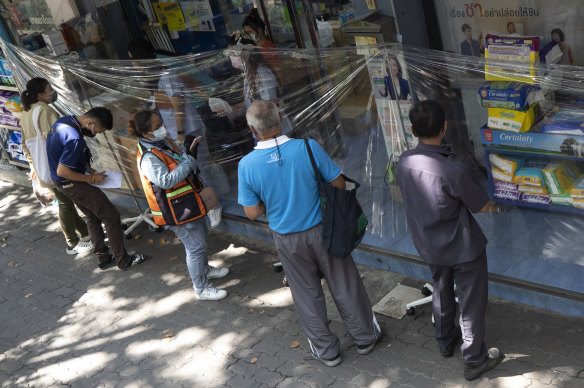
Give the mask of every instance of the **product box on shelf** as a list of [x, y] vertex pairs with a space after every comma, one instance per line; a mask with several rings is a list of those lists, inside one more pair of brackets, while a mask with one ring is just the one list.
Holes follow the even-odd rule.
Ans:
[[488, 121], [487, 125], [491, 128], [505, 130], [515, 132], [527, 132], [542, 116], [542, 111], [539, 103], [533, 103], [528, 109], [521, 111], [499, 108], [488, 108]]
[[539, 37], [523, 37], [501, 36], [487, 34], [485, 41], [485, 59], [508, 61], [534, 63], [539, 61], [540, 39]]
[[547, 122], [542, 127], [542, 132], [556, 133], [572, 135], [584, 135], [584, 109], [569, 108], [559, 110], [551, 116]]
[[492, 81], [490, 82], [485, 82], [478, 90], [479, 101], [483, 107], [494, 108], [499, 108], [515, 110], [525, 110], [529, 105], [529, 100], [533, 98], [534, 94], [540, 89], [539, 86], [529, 85], [517, 82]]

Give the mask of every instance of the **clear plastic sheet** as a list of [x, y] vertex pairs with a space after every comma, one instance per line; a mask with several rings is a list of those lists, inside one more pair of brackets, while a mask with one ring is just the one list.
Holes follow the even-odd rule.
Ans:
[[[584, 227], [584, 209], [580, 204], [580, 192], [572, 190], [584, 172], [584, 111], [584, 71], [576, 67], [499, 61], [392, 45], [334, 49], [261, 51], [247, 45], [202, 54], [151, 60], [111, 61], [82, 60], [72, 57], [48, 59], [3, 43], [4, 54], [13, 64], [18, 85], [22, 87], [30, 77], [47, 77], [60, 96], [55, 106], [61, 114], [80, 114], [92, 107], [105, 106], [114, 113], [115, 129], [88, 141], [94, 156], [93, 167], [103, 170], [122, 170], [128, 179], [123, 188], [140, 196], [142, 189], [137, 174], [135, 154], [136, 141], [127, 134], [127, 123], [134, 111], [163, 104], [156, 92], [171, 90], [184, 98], [185, 110], [162, 115], [168, 129], [176, 134], [175, 119], [201, 121], [192, 125], [194, 132], [204, 135], [204, 150], [200, 156], [204, 179], [215, 188], [227, 213], [244, 215], [237, 201], [237, 166], [239, 159], [254, 148], [254, 140], [245, 122], [246, 100], [261, 98], [276, 100], [288, 124], [289, 135], [298, 138], [311, 137], [318, 141], [342, 168], [345, 174], [360, 182], [359, 199], [369, 219], [368, 234], [363, 243], [400, 253], [417, 254], [409, 236], [401, 196], [393, 174], [401, 152], [416, 145], [417, 139], [410, 134], [408, 112], [413, 103], [427, 99], [438, 100], [445, 109], [448, 125], [445, 141], [452, 145], [458, 158], [468, 164], [489, 193], [500, 205], [498, 213], [477, 214], [476, 218], [489, 239], [489, 253], [501, 258], [491, 264], [490, 270], [512, 276], [520, 276], [538, 282], [552, 267], [558, 280], [550, 280], [551, 285], [573, 289], [582, 287], [569, 281], [570, 271], [559, 264], [582, 263], [584, 248], [577, 242]], [[518, 157], [523, 160], [538, 157], [545, 166], [554, 161], [561, 163], [545, 181], [556, 179], [556, 198], [551, 202], [551, 189], [531, 188], [522, 192], [513, 175], [506, 186], [494, 179], [491, 161], [517, 172], [509, 157]], [[505, 98], [514, 101], [515, 107], [532, 106], [534, 117], [523, 129], [506, 130], [486, 128], [487, 124], [515, 125], [508, 109], [497, 112], [497, 104], [508, 102]], [[487, 78], [526, 83], [523, 93], [534, 92], [526, 103], [521, 96], [505, 97], [500, 84], [490, 84], [482, 91]], [[569, 112], [576, 125], [559, 134], [554, 124], [559, 112]], [[531, 260], [545, 260], [547, 269], [538, 269]], [[241, 70], [232, 67], [233, 57], [240, 58]], [[495, 100], [487, 101], [493, 88]], [[567, 271], [563, 277], [557, 271]], [[397, 69], [393, 78], [392, 67]]]

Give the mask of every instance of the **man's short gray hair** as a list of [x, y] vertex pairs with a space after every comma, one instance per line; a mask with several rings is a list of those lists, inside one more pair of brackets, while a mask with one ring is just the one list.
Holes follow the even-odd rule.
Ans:
[[261, 135], [265, 134], [265, 131], [280, 125], [280, 114], [277, 105], [271, 101], [267, 100], [260, 100], [252, 103], [248, 109], [246, 115], [248, 125], [251, 126]]

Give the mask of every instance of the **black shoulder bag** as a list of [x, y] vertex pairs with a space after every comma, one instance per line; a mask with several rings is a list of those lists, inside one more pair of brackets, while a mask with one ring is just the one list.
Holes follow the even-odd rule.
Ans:
[[307, 149], [317, 180], [319, 191], [320, 201], [320, 205], [322, 216], [322, 241], [325, 248], [330, 255], [340, 258], [345, 258], [359, 245], [365, 233], [368, 221], [356, 197], [356, 192], [360, 185], [359, 183], [341, 174], [346, 183], [353, 183], [354, 187], [350, 189], [339, 189], [323, 181], [314, 159], [308, 140], [304, 139]]

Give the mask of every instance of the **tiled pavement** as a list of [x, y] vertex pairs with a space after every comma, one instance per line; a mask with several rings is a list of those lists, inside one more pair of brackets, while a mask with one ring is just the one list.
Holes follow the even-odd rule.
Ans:
[[[231, 275], [214, 281], [215, 285], [229, 290], [229, 298], [219, 302], [203, 302], [195, 299], [184, 261], [184, 249], [170, 232], [155, 233], [142, 226], [133, 234], [141, 237], [127, 241], [128, 249], [154, 255], [152, 261], [132, 271], [122, 272], [115, 268], [100, 272], [92, 255], [67, 256], [54, 209], [41, 210], [27, 188], [0, 181], [0, 386], [69, 387], [389, 387], [584, 387], [584, 320], [493, 299], [489, 303], [487, 326], [487, 345], [500, 347], [508, 356], [499, 367], [471, 383], [463, 379], [463, 365], [459, 349], [451, 359], [441, 358], [434, 338], [429, 305], [419, 308], [415, 315], [400, 320], [378, 315], [384, 335], [373, 353], [360, 357], [331, 303], [329, 310], [332, 329], [341, 337], [343, 364], [331, 369], [312, 359], [297, 318], [289, 291], [281, 283], [281, 275], [271, 271], [271, 263], [277, 260], [271, 244], [223, 232], [211, 231], [208, 241], [211, 262], [231, 268]], [[360, 266], [373, 304], [403, 280], [403, 276]]]

